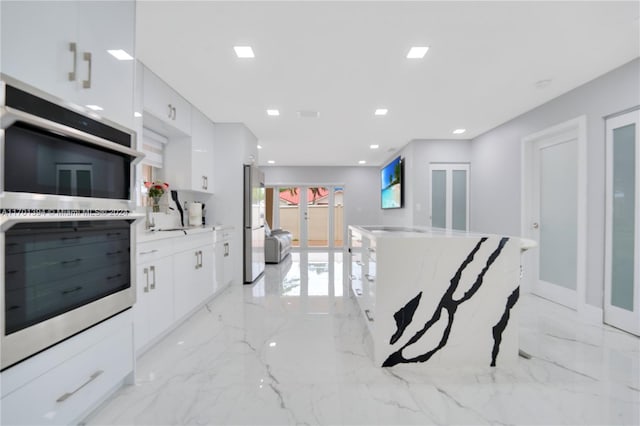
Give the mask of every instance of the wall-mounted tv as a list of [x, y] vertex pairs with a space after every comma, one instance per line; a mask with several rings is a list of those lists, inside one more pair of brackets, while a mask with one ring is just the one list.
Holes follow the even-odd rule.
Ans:
[[404, 199], [403, 192], [403, 178], [404, 172], [403, 161], [402, 157], [398, 157], [381, 169], [381, 209], [387, 209], [402, 208]]

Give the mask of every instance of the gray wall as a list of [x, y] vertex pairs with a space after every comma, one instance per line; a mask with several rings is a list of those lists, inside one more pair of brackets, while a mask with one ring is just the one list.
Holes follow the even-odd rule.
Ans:
[[[403, 209], [382, 211], [382, 220], [384, 225], [404, 225], [411, 224], [419, 226], [430, 226], [430, 221], [429, 215], [430, 209], [429, 188], [430, 184], [429, 167], [430, 163], [469, 163], [471, 159], [470, 150], [471, 142], [467, 140], [414, 140], [401, 150], [399, 154], [405, 159], [404, 191], [405, 201]], [[396, 154], [387, 160], [390, 161], [399, 155]], [[469, 182], [472, 187], [473, 182]]]
[[380, 223], [380, 183], [379, 168], [375, 167], [309, 167], [287, 166], [260, 166], [265, 174], [265, 184], [269, 186], [278, 185], [318, 185], [323, 184], [327, 185], [334, 184], [344, 185], [345, 190], [344, 195], [345, 221], [346, 225], [368, 225]]
[[521, 170], [521, 140], [528, 135], [582, 115], [587, 116], [587, 168], [588, 172], [587, 215], [588, 232], [587, 239], [587, 268], [586, 303], [602, 308], [604, 271], [605, 195], [605, 130], [603, 117], [640, 104], [640, 59], [635, 60], [522, 115], [476, 138], [471, 142], [471, 230], [516, 235], [520, 234]]

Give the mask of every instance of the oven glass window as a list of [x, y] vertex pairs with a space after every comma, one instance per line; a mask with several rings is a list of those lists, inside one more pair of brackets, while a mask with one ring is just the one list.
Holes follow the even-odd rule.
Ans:
[[4, 191], [12, 192], [63, 195], [124, 200], [129, 199], [130, 183], [130, 164], [132, 160], [130, 156], [87, 144], [35, 128], [19, 122], [5, 129]]
[[5, 232], [5, 335], [10, 334], [92, 302], [108, 295], [131, 288], [130, 241], [130, 220], [113, 220], [109, 221], [79, 221], [75, 222], [23, 223], [15, 225]]

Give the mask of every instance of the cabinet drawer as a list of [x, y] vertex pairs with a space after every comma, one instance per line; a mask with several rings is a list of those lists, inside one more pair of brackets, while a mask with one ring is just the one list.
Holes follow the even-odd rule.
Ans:
[[70, 424], [78, 421], [115, 386], [128, 374], [133, 370], [132, 333], [131, 326], [126, 326], [102, 341], [43, 374], [2, 399], [2, 424], [38, 424], [42, 425], [57, 424]]
[[162, 241], [153, 241], [137, 244], [136, 248], [137, 264], [153, 261], [166, 256], [170, 256], [173, 252], [172, 245], [173, 239]]
[[183, 237], [177, 238], [174, 241], [174, 252], [176, 253], [200, 247], [207, 246], [213, 246], [213, 237], [212, 232], [201, 232], [203, 233], [193, 234], [187, 235]]

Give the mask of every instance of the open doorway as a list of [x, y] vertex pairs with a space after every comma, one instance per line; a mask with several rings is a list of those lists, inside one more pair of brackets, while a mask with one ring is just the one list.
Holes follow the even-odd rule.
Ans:
[[344, 187], [336, 185], [316, 186], [303, 185], [299, 186], [283, 186], [267, 187], [267, 206], [266, 218], [267, 222], [272, 229], [282, 228], [292, 233], [293, 239], [293, 247], [303, 249], [310, 249], [319, 248], [323, 249], [342, 248], [344, 243]]

